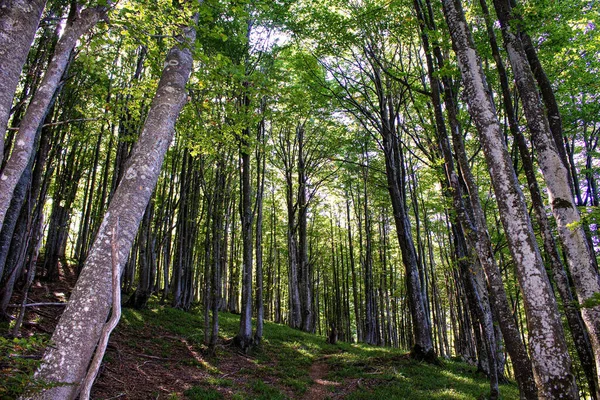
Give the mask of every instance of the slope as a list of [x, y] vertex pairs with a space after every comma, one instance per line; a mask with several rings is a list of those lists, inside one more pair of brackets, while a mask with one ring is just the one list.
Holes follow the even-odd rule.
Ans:
[[[324, 337], [301, 332], [279, 324], [266, 322], [263, 343], [249, 355], [239, 353], [230, 343], [239, 325], [239, 315], [220, 313], [221, 342], [214, 357], [207, 357], [203, 343], [203, 317], [198, 309], [186, 312], [150, 302], [150, 308], [142, 311], [124, 309], [122, 320], [113, 334], [98, 378], [91, 393], [93, 399], [274, 399], [441, 399], [486, 399], [489, 386], [484, 376], [476, 372], [474, 367], [454, 360], [444, 360], [441, 367], [412, 361], [402, 350], [347, 343], [327, 344]], [[14, 374], [18, 360], [26, 360], [31, 365], [33, 354], [39, 354], [44, 334], [30, 329], [31, 337], [14, 342], [4, 339], [2, 348], [10, 354], [0, 361], [5, 373], [0, 380], [0, 398], [9, 398], [17, 393], [19, 385], [23, 386], [24, 375]], [[515, 384], [501, 385], [502, 399], [518, 399], [518, 392]], [[30, 365], [27, 371], [34, 371]]]

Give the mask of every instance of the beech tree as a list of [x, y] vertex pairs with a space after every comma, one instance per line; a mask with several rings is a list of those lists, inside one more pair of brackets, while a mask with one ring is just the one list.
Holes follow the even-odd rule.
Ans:
[[80, 37], [105, 17], [107, 8], [103, 6], [81, 10], [81, 6], [74, 1], [65, 31], [57, 43], [52, 60], [45, 73], [39, 88], [33, 97], [20, 124], [14, 147], [0, 177], [0, 225], [1, 229], [13, 192], [33, 152], [35, 134], [38, 130], [48, 111], [48, 108], [69, 61], [72, 51]]
[[46, 3], [46, 0], [25, 1], [15, 1], [3, 0], [0, 4], [1, 13], [0, 20], [0, 127], [0, 164], [2, 164], [4, 153], [4, 137], [11, 111], [14, 96], [20, 76]]
[[[566, 164], [557, 147], [557, 142], [562, 146], [562, 140], [555, 141], [539, 97], [533, 73], [524, 47], [519, 37], [520, 31], [515, 25], [519, 21], [514, 17], [510, 1], [494, 0], [496, 11], [502, 25], [504, 41], [522, 103], [534, 146], [538, 154], [538, 162], [543, 174], [553, 214], [558, 226], [558, 233], [562, 243], [579, 302], [584, 306], [580, 311], [589, 333], [596, 361], [596, 369], [600, 372], [600, 304], [587, 304], [600, 293], [600, 277], [595, 264], [595, 257], [580, 223], [580, 215], [575, 203], [569, 180], [569, 174]], [[541, 65], [536, 65], [538, 71], [542, 69]]]
[[568, 353], [555, 299], [547, 277], [531, 225], [524, 200], [502, 136], [495, 109], [489, 98], [487, 84], [476, 53], [460, 2], [445, 0], [443, 4], [447, 23], [451, 33], [454, 51], [456, 52], [471, 114], [480, 136], [498, 203], [502, 222], [517, 266], [517, 271], [528, 315], [529, 344], [539, 393], [542, 398], [553, 398], [558, 397], [577, 398], [577, 389], [571, 369], [571, 361]]
[[[395, 81], [386, 74], [386, 70], [401, 57], [405, 50], [402, 44], [388, 40], [389, 27], [385, 21], [361, 21], [356, 28], [362, 36], [343, 37], [331, 43], [334, 47], [329, 49], [330, 43], [323, 43], [321, 51], [343, 51], [349, 54], [338, 63], [323, 62], [324, 67], [328, 69], [339, 89], [332, 89], [332, 94], [336, 96], [346, 111], [357, 118], [366, 129], [377, 133], [379, 144], [384, 154], [387, 182], [396, 228], [397, 239], [402, 253], [406, 276], [414, 339], [412, 353], [415, 358], [435, 361], [436, 357], [433, 347], [430, 321], [423, 295], [424, 284], [419, 276], [418, 259], [412, 234], [408, 209], [406, 203], [407, 196], [404, 181], [406, 174], [399, 134], [402, 128], [399, 123], [401, 107], [406, 100], [406, 87]], [[371, 12], [382, 12], [375, 4], [369, 4]], [[369, 341], [369, 325], [365, 340]], [[352, 71], [358, 71], [358, 76], [353, 76]]]
[[192, 68], [192, 52], [190, 48], [195, 39], [195, 24], [198, 20], [196, 15], [191, 25], [184, 29], [180, 42], [170, 49], [165, 62], [165, 66], [140, 137], [134, 148], [122, 181], [115, 192], [67, 307], [52, 337], [53, 346], [46, 352], [36, 377], [47, 382], [58, 382], [62, 385], [45, 390], [31, 398], [40, 399], [68, 399], [76, 396], [111, 306], [111, 271], [113, 267], [111, 259], [111, 246], [117, 247], [118, 262], [122, 268], [157, 180], [165, 153], [172, 140], [176, 120], [187, 99], [186, 87]]

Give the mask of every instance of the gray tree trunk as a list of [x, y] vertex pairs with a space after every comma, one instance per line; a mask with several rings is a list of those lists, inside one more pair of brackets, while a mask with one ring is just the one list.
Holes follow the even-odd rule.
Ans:
[[[209, 351], [214, 354], [218, 340], [219, 324], [219, 316], [218, 312], [220, 307], [221, 293], [221, 278], [224, 264], [222, 254], [224, 251], [223, 235], [228, 231], [224, 229], [225, 199], [226, 184], [225, 169], [226, 167], [224, 158], [218, 158], [215, 172], [216, 176], [212, 202], [212, 258], [210, 261], [212, 277], [206, 277], [207, 280], [213, 279], [209, 284], [209, 290], [210, 294], [205, 299], [205, 304], [210, 308], [212, 315], [212, 322], [210, 328], [210, 332]], [[207, 334], [209, 329], [207, 325]], [[207, 217], [207, 220], [211, 218]]]
[[[195, 41], [195, 28], [186, 28], [185, 33], [186, 42], [175, 46], [169, 51], [161, 78], [140, 137], [133, 150], [124, 176], [113, 197], [68, 304], [52, 337], [53, 346], [48, 348], [35, 377], [46, 382], [58, 382], [67, 384], [47, 389], [30, 397], [34, 399], [62, 400], [75, 398], [81, 381], [84, 377], [102, 328], [106, 321], [111, 305], [111, 242], [117, 240], [120, 269], [126, 261], [141, 220], [157, 180], [165, 154], [173, 138], [175, 121], [187, 99], [186, 87], [192, 68], [192, 56], [189, 44]], [[116, 238], [112, 237], [113, 228], [118, 223]]]
[[[265, 312], [264, 308], [263, 267], [263, 205], [266, 169], [265, 134], [265, 123], [264, 118], [259, 124], [257, 138], [258, 142], [257, 157], [257, 183], [256, 206], [256, 235], [255, 239], [256, 265], [256, 314], [257, 324], [254, 336], [254, 341], [257, 345], [261, 342], [264, 328], [264, 316]], [[265, 99], [261, 100], [261, 112], [264, 113], [265, 109]]]
[[306, 150], [304, 145], [305, 141], [304, 136], [304, 124], [297, 124], [296, 131], [298, 146], [298, 159], [297, 163], [298, 183], [298, 200], [297, 204], [298, 210], [298, 254], [299, 286], [300, 290], [302, 330], [306, 332], [312, 332], [314, 328], [314, 318], [312, 310], [312, 286], [310, 276], [310, 266], [308, 258], [307, 223], [307, 213], [308, 209], [307, 194], [307, 179], [305, 165]]
[[289, 325], [294, 328], [300, 328], [302, 323], [300, 292], [298, 279], [299, 275], [298, 270], [298, 258], [297, 221], [296, 216], [298, 207], [294, 190], [293, 169], [294, 162], [297, 151], [297, 144], [294, 136], [293, 145], [289, 132], [284, 132], [279, 141], [277, 150], [283, 164], [283, 172], [285, 176], [286, 184], [286, 208], [288, 220], [287, 225], [288, 269], [289, 309]]
[[22, 69], [26, 60], [38, 26], [46, 0], [0, 0], [0, 165], [4, 154], [4, 139], [16, 88], [18, 84]]
[[[445, 87], [446, 93], [445, 97], [446, 107], [449, 117], [452, 133], [454, 150], [466, 189], [465, 191], [456, 173], [450, 173], [451, 184], [455, 191], [453, 195], [461, 226], [469, 241], [476, 250], [481, 266], [485, 272], [486, 280], [489, 286], [490, 300], [496, 310], [495, 314], [506, 341], [506, 346], [511, 358], [515, 372], [515, 376], [523, 398], [528, 399], [538, 397], [531, 362], [512, 313], [503, 284], [500, 270], [494, 256], [493, 248], [487, 227], [482, 205], [479, 196], [479, 192], [470, 168], [461, 133], [459, 132], [456, 111], [451, 90], [451, 82], [446, 82]], [[466, 190], [468, 201], [463, 201], [463, 194]]]
[[[507, 73], [500, 52], [493, 26], [493, 22], [490, 18], [486, 0], [480, 0], [485, 19], [488, 37], [500, 80], [504, 107], [512, 134], [518, 147], [527, 181], [533, 208], [554, 283], [562, 299], [564, 312], [570, 328], [575, 346], [593, 398], [600, 398], [598, 390], [598, 377], [590, 340], [579, 311], [574, 300], [567, 275], [556, 244], [546, 212], [536, 177], [535, 170], [526, 140], [519, 128], [512, 101]], [[529, 60], [540, 87], [542, 87], [542, 80], [547, 89], [542, 88], [542, 93], [551, 92], [545, 95], [553, 97], [549, 82], [542, 70], [536, 55], [528, 36], [522, 35], [523, 44]], [[558, 136], [557, 148], [560, 154], [565, 154], [562, 138], [562, 126], [555, 100], [554, 107], [547, 107], [551, 122], [550, 126], [556, 142]], [[568, 165], [565, 158], [561, 155], [564, 164]], [[538, 68], [533, 67], [535, 61]]]
[[[415, 0], [414, 3], [421, 26], [421, 37], [426, 56], [426, 60], [431, 88], [433, 105], [439, 145], [444, 157], [446, 173], [446, 179], [443, 185], [446, 190], [450, 189], [454, 198], [454, 207], [463, 220], [463, 229], [453, 227], [457, 257], [465, 279], [469, 303], [480, 324], [485, 346], [483, 351], [488, 357], [479, 356], [479, 360], [487, 359], [488, 365], [483, 366], [490, 380], [490, 399], [497, 399], [499, 394], [498, 381], [498, 372], [496, 368], [495, 340], [493, 326], [493, 321], [489, 303], [487, 287], [483, 284], [483, 273], [479, 264], [472, 265], [467, 261], [468, 252], [463, 231], [466, 218], [463, 204], [461, 187], [456, 178], [456, 173], [448, 139], [448, 134], [443, 114], [441, 98], [441, 83], [435, 74], [435, 69], [429, 43], [424, 13], [419, 1]], [[435, 51], [439, 52], [437, 45]], [[468, 272], [472, 269], [473, 273]]]
[[470, 113], [479, 133], [497, 200], [501, 218], [515, 264], [526, 310], [529, 336], [529, 346], [540, 397], [545, 399], [556, 398], [577, 398], [577, 388], [571, 369], [571, 362], [567, 349], [555, 299], [547, 277], [528, 215], [528, 211], [507, 150], [493, 104], [490, 99], [486, 81], [459, 1], [451, 0], [443, 0], [444, 12], [460, 68]]
[[378, 67], [373, 68], [374, 81], [380, 106], [379, 111], [381, 118], [380, 134], [382, 139], [386, 170], [386, 175], [398, 241], [400, 246], [405, 272], [413, 327], [414, 344], [411, 350], [411, 357], [432, 362], [437, 362], [437, 356], [433, 347], [431, 324], [427, 315], [426, 302], [423, 295], [421, 279], [419, 275], [417, 256], [406, 206], [403, 177], [403, 167], [400, 151], [400, 145], [397, 135], [395, 123], [395, 108], [389, 93], [385, 93], [383, 88], [389, 83], [383, 81]]
[[55, 92], [59, 86], [61, 78], [68, 64], [71, 53], [80, 37], [92, 28], [100, 19], [105, 17], [106, 7], [97, 7], [86, 9], [77, 14], [73, 19], [69, 21], [63, 33], [56, 46], [53, 57], [39, 87], [31, 101], [20, 125], [18, 133], [15, 138], [14, 148], [0, 177], [0, 229], [3, 223], [14, 190], [22, 174], [25, 169], [33, 151], [35, 135], [47, 113]]
[[[234, 340], [237, 346], [246, 353], [253, 345], [252, 330], [252, 300], [253, 246], [253, 212], [251, 202], [250, 161], [250, 155], [247, 140], [243, 138], [240, 144], [241, 149], [242, 167], [241, 187], [242, 203], [240, 209], [240, 219], [242, 227], [242, 241], [243, 245], [242, 254], [243, 263], [242, 268], [242, 302], [239, 331]], [[248, 138], [248, 132], [246, 132], [244, 137]]]
[[518, 35], [518, 29], [509, 24], [514, 20], [509, 0], [494, 0], [496, 11], [501, 23], [504, 41], [522, 103], [527, 122], [538, 157], [538, 162], [544, 178], [551, 208], [557, 224], [559, 237], [564, 249], [578, 299], [582, 307], [581, 312], [583, 320], [590, 334], [590, 338], [596, 362], [596, 370], [600, 372], [600, 304], [586, 306], [585, 303], [600, 294], [600, 276], [595, 267], [593, 251], [589, 246], [573, 196], [569, 179], [568, 171], [556, 145], [550, 126], [539, 97], [535, 80], [524, 49]]

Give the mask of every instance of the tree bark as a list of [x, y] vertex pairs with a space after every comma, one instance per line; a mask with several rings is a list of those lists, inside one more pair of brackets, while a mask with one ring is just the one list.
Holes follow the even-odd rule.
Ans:
[[[505, 111], [509, 124], [510, 130], [518, 147], [527, 181], [533, 208], [554, 282], [563, 302], [564, 312], [572, 334], [575, 346], [591, 392], [595, 398], [600, 398], [600, 392], [598, 392], [598, 379], [589, 337], [572, 294], [567, 274], [562, 261], [551, 229], [535, 174], [535, 169], [525, 137], [519, 128], [511, 97], [508, 78], [504, 64], [499, 49], [489, 13], [486, 0], [480, 0], [480, 2], [486, 23], [490, 45], [499, 75]], [[555, 141], [558, 135], [561, 139], [558, 144], [562, 145], [562, 128], [557, 106], [555, 109], [550, 125]], [[531, 65], [532, 61], [525, 43], [524, 44]], [[537, 73], [546, 76], [542, 71]], [[567, 165], [566, 158], [562, 162]], [[541, 69], [538, 61], [536, 65]]]
[[0, 166], [4, 153], [4, 139], [14, 97], [21, 73], [35, 35], [45, 5], [47, 0], [1, 0], [0, 5]]
[[[493, 329], [493, 322], [487, 292], [487, 288], [483, 285], [477, 285], [482, 278], [481, 266], [477, 263], [471, 267], [467, 260], [468, 252], [465, 241], [464, 232], [466, 221], [466, 216], [461, 187], [458, 181], [448, 140], [448, 134], [443, 114], [441, 96], [441, 83], [436, 75], [427, 32], [427, 22], [422, 4], [419, 0], [415, 0], [414, 4], [421, 24], [421, 36], [425, 54], [431, 88], [435, 122], [438, 138], [438, 145], [445, 161], [446, 178], [443, 183], [442, 187], [452, 192], [454, 206], [459, 216], [457, 221], [462, 221], [462, 229], [453, 225], [452, 223], [458, 262], [465, 280], [469, 303], [474, 311], [474, 315], [479, 321], [484, 338], [485, 348], [489, 365], [487, 373], [490, 380], [490, 399], [497, 399], [499, 395], [498, 380], [498, 372], [496, 368], [496, 358], [495, 351], [496, 341]], [[453, 104], [447, 104], [448, 112], [453, 113]], [[436, 45], [435, 52], [441, 52]]]
[[36, 92], [21, 122], [18, 134], [16, 135], [14, 148], [0, 177], [0, 229], [3, 223], [14, 190], [22, 174], [25, 169], [33, 151], [35, 135], [47, 113], [64, 71], [67, 67], [71, 53], [80, 37], [88, 31], [101, 19], [105, 17], [106, 7], [96, 7], [86, 9], [77, 14], [73, 19], [69, 21], [63, 33], [56, 46], [53, 57], [43, 78], [40, 86]]
[[443, 0], [444, 12], [451, 36], [454, 50], [457, 56], [469, 107], [469, 111], [478, 130], [499, 208], [500, 215], [516, 267], [518, 277], [528, 318], [529, 344], [540, 398], [577, 398], [577, 388], [571, 369], [571, 362], [567, 349], [555, 299], [546, 274], [529, 218], [527, 208], [515, 174], [489, 94], [486, 81], [478, 59], [460, 2], [453, 0]]
[[225, 211], [225, 200], [224, 200], [226, 188], [225, 169], [225, 158], [220, 156], [218, 161], [217, 161], [214, 192], [212, 200], [213, 205], [212, 226], [212, 257], [210, 261], [212, 268], [212, 277], [206, 277], [207, 280], [213, 279], [209, 286], [211, 295], [205, 301], [209, 304], [212, 315], [212, 320], [210, 334], [209, 351], [214, 354], [217, 345], [219, 326], [219, 317], [218, 312], [220, 307], [221, 297], [221, 277], [223, 269], [223, 262], [222, 253], [224, 250], [223, 236], [227, 234], [223, 227], [223, 223]]
[[600, 294], [600, 276], [595, 266], [593, 250], [589, 246], [581, 221], [580, 215], [573, 198], [568, 171], [559, 152], [539, 97], [534, 77], [524, 49], [519, 37], [519, 30], [510, 24], [518, 23], [513, 14], [509, 0], [494, 0], [496, 11], [501, 24], [504, 41], [522, 103], [534, 146], [538, 154], [538, 162], [544, 178], [552, 211], [556, 221], [559, 234], [579, 302], [583, 306], [581, 312], [583, 320], [590, 334], [590, 338], [595, 357], [597, 373], [600, 372], [600, 304], [586, 305], [587, 302]]
[[305, 167], [305, 130], [304, 123], [299, 123], [296, 127], [296, 131], [298, 147], [298, 160], [297, 164], [298, 182], [298, 201], [297, 205], [298, 213], [298, 262], [299, 282], [301, 306], [301, 329], [306, 332], [312, 332], [314, 328], [312, 308], [312, 295], [310, 273], [310, 267], [308, 257], [307, 228], [307, 213], [308, 209], [307, 198], [307, 179]]
[[359, 306], [358, 289], [356, 271], [355, 265], [353, 241], [350, 210], [350, 201], [347, 194], [346, 199], [346, 207], [347, 229], [349, 248], [348, 250], [349, 254], [349, 260], [351, 271], [352, 282], [353, 302], [355, 319], [357, 336], [357, 341], [362, 343], [363, 339], [361, 309]]
[[245, 138], [241, 139], [240, 148], [242, 169], [241, 176], [241, 196], [240, 219], [242, 227], [242, 234], [243, 250], [242, 257], [243, 261], [242, 270], [242, 302], [239, 331], [234, 340], [237, 346], [245, 352], [249, 351], [253, 344], [252, 335], [252, 281], [253, 247], [253, 212], [251, 203], [250, 160], [250, 152], [247, 138], [249, 133], [245, 132]]
[[173, 138], [175, 121], [187, 98], [185, 88], [192, 69], [192, 56], [189, 44], [195, 41], [195, 30], [193, 26], [185, 29], [185, 43], [174, 46], [169, 52], [159, 84], [140, 137], [133, 150], [127, 170], [109, 206], [81, 274], [65, 310], [52, 337], [53, 346], [48, 348], [35, 378], [48, 382], [58, 382], [67, 384], [49, 388], [30, 397], [36, 399], [51, 399], [56, 400], [73, 399], [76, 395], [109, 312], [111, 301], [111, 232], [118, 219], [117, 246], [121, 271], [130, 250], [141, 220], [157, 180], [166, 151]]
[[[256, 310], [257, 324], [254, 336], [254, 343], [259, 344], [262, 339], [264, 326], [264, 316], [265, 312], [264, 308], [263, 279], [263, 206], [265, 179], [266, 171], [265, 123], [264, 118], [259, 122], [257, 138], [258, 142], [258, 147], [256, 151], [257, 157], [257, 183], [256, 206], [256, 235], [255, 239], [256, 265]], [[261, 112], [264, 113], [265, 109], [265, 102], [263, 98], [261, 101]]]

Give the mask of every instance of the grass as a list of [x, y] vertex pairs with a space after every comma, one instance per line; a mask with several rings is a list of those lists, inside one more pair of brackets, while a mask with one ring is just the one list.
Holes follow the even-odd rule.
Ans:
[[[264, 329], [264, 338], [260, 346], [251, 353], [252, 368], [239, 368], [235, 384], [229, 379], [220, 379], [219, 359], [231, 350], [219, 348], [216, 357], [208, 362], [212, 377], [184, 393], [190, 399], [214, 399], [218, 389], [227, 388], [234, 389], [233, 398], [256, 399], [282, 399], [291, 397], [300, 398], [313, 383], [308, 373], [312, 364], [318, 360], [328, 364], [327, 380], [344, 382], [335, 388], [352, 388], [352, 392], [343, 394], [348, 399], [371, 399], [375, 398], [396, 399], [485, 399], [489, 394], [489, 384], [485, 377], [477, 373], [475, 368], [461, 362], [444, 360], [442, 366], [435, 366], [411, 360], [403, 350], [377, 347], [360, 344], [339, 343], [335, 345], [326, 344], [324, 337], [304, 333], [282, 325], [266, 322]], [[151, 309], [143, 311], [124, 310], [121, 329], [134, 331], [145, 325], [159, 327], [180, 336], [200, 350], [203, 339], [203, 317], [198, 309], [188, 313], [168, 307], [153, 305]], [[230, 339], [236, 334], [239, 324], [239, 315], [221, 313], [219, 319], [221, 336], [225, 339]], [[517, 385], [507, 384], [499, 387], [503, 399], [519, 399]], [[168, 352], [166, 344], [163, 351]]]
[[[168, 398], [198, 400], [237, 399], [276, 400], [303, 397], [314, 383], [308, 373], [315, 362], [326, 363], [324, 380], [341, 383], [327, 388], [332, 397], [352, 399], [448, 399], [452, 400], [485, 399], [489, 394], [489, 384], [485, 377], [477, 373], [473, 367], [457, 361], [444, 360], [440, 367], [411, 360], [403, 350], [348, 343], [327, 344], [324, 337], [308, 334], [282, 325], [265, 322], [263, 342], [248, 356], [240, 356], [231, 346], [219, 346], [214, 357], [207, 357], [203, 343], [204, 335], [203, 329], [204, 319], [199, 309], [188, 312], [161, 306], [156, 301], [149, 304], [151, 308], [141, 311], [124, 308], [121, 322], [117, 329], [122, 345], [132, 352], [140, 354], [152, 353], [140, 338], [148, 336], [148, 332], [161, 332], [148, 339], [156, 355], [169, 359], [176, 357], [175, 349], [183, 343], [192, 351], [203, 356], [180, 361], [179, 367], [202, 371], [203, 378], [186, 387], [171, 387], [172, 393]], [[0, 375], [0, 398], [14, 398], [25, 388], [37, 363], [26, 358], [20, 359], [8, 355], [40, 352], [40, 346], [47, 343], [48, 338], [38, 339], [31, 338], [13, 341], [3, 339], [0, 344], [3, 355], [0, 360], [3, 371]], [[236, 334], [239, 326], [239, 315], [221, 313], [219, 318], [221, 338], [227, 341]], [[503, 399], [519, 399], [517, 385], [507, 384], [499, 387]], [[105, 363], [119, 362], [119, 356], [107, 355]], [[157, 391], [161, 382], [156, 382]]]
[[49, 342], [49, 337], [45, 335], [10, 339], [0, 336], [0, 399], [11, 399], [17, 397], [27, 389], [33, 393], [48, 386], [42, 382], [33, 382], [31, 378], [35, 370], [39, 365], [38, 356]]
[[186, 390], [184, 393], [187, 398], [191, 400], [216, 400], [223, 399], [223, 395], [214, 389], [201, 387], [202, 386], [195, 386], [190, 389]]

